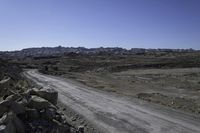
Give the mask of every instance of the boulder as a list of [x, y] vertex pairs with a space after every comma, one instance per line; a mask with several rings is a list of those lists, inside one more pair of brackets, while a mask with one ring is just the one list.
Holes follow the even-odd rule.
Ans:
[[22, 105], [14, 101], [12, 102], [11, 102], [9, 110], [10, 109], [11, 110], [16, 114], [24, 114], [25, 112], [25, 107]]
[[16, 133], [16, 130], [13, 124], [11, 123], [7, 124], [9, 125], [0, 125], [0, 133]]
[[12, 112], [5, 113], [0, 120], [1, 126], [1, 132], [4, 133], [4, 132], [7, 133], [25, 133], [24, 126], [20, 119], [11, 111]]
[[10, 101], [14, 101], [22, 97], [18, 94], [14, 94], [12, 95], [11, 95], [5, 98], [7, 99], [4, 100]]
[[6, 125], [0, 125], [0, 133], [6, 133]]
[[9, 87], [10, 81], [11, 83], [11, 78], [9, 77], [6, 78], [5, 76], [4, 79], [0, 80], [0, 87], [3, 88]]
[[27, 116], [29, 120], [34, 120], [39, 118], [40, 117], [38, 111], [35, 109], [26, 108], [26, 116]]
[[30, 95], [37, 95], [37, 91], [40, 89], [34, 88], [27, 90], [27, 92], [26, 93]]
[[30, 90], [30, 94], [32, 95], [36, 95], [45, 99], [52, 103], [52, 104], [56, 105], [57, 103], [58, 96], [58, 92], [53, 89], [47, 88], [49, 89], [44, 88], [39, 90], [40, 89], [33, 88], [31, 92]]
[[43, 114], [42, 115], [43, 118], [47, 120], [52, 120], [56, 115], [56, 109], [54, 108], [47, 108]]
[[12, 111], [16, 114], [20, 114], [25, 113], [25, 107], [22, 105], [21, 105], [18, 103], [14, 101], [11, 101], [5, 100], [1, 102], [0, 105], [1, 108], [0, 109], [1, 110], [0, 113], [1, 115], [4, 111], [5, 114], [5, 111], [11, 110]]
[[[31, 97], [31, 93], [32, 89], [28, 89], [28, 90], [22, 93], [21, 94], [23, 98], [30, 99]], [[32, 93], [32, 95], [33, 95], [33, 94]]]
[[84, 133], [84, 126], [78, 126], [78, 133]]
[[[6, 126], [6, 133], [18, 133], [16, 129], [17, 127], [16, 128], [12, 122], [9, 122]], [[24, 133], [23, 131], [22, 133]]]
[[23, 99], [20, 99], [17, 101], [16, 102], [21, 105], [25, 107], [27, 106], [29, 101], [25, 98], [21, 98]]
[[51, 129], [51, 133], [66, 133], [70, 132], [70, 127], [66, 125], [62, 125], [61, 123], [54, 119], [53, 120], [53, 126], [54, 124], [52, 131]]
[[17, 133], [25, 133], [25, 130], [24, 125], [20, 119], [12, 112], [9, 112], [7, 116], [7, 120], [8, 122], [7, 126], [10, 127], [12, 127], [14, 129], [15, 128]]
[[50, 107], [55, 107], [53, 105], [46, 100], [40, 97], [36, 96], [31, 96], [31, 98], [28, 105], [27, 106], [31, 108], [38, 109], [36, 110], [46, 109]]
[[3, 113], [5, 114], [0, 118], [0, 125], [6, 124], [5, 123], [7, 117], [7, 113]]
[[8, 108], [4, 106], [0, 105], [0, 117], [6, 112], [8, 111]]

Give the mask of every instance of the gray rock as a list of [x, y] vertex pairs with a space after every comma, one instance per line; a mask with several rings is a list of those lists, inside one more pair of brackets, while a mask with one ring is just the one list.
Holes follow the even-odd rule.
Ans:
[[11, 123], [7, 124], [9, 125], [0, 125], [0, 133], [16, 133], [16, 130], [13, 124]]
[[28, 101], [26, 98], [23, 98], [19, 100], [18, 99], [17, 103], [25, 107], [27, 106], [29, 102]]
[[9, 110], [10, 109], [11, 110], [16, 114], [24, 114], [25, 112], [25, 107], [22, 105], [14, 101], [15, 102], [11, 102]]
[[[12, 122], [11, 122], [7, 124], [6, 127], [6, 133], [18, 133], [16, 129], [16, 128]], [[23, 131], [22, 133], [24, 133]]]
[[6, 112], [8, 111], [8, 108], [4, 106], [0, 105], [0, 117]]
[[40, 89], [34, 88], [30, 89], [25, 93], [28, 93], [30, 95], [37, 95], [37, 91]]
[[7, 113], [5, 113], [0, 119], [0, 125], [6, 124], [5, 123], [7, 117]]
[[32, 89], [30, 89], [20, 94], [24, 97], [23, 98], [29, 99], [30, 97], [31, 99], [31, 93]]
[[84, 133], [84, 126], [78, 126], [78, 132], [80, 133]]
[[27, 104], [28, 107], [38, 109], [36, 110], [46, 109], [50, 107], [53, 107], [53, 105], [46, 100], [40, 97], [36, 96], [32, 96], [30, 100], [28, 106]]
[[48, 120], [52, 120], [56, 115], [56, 109], [54, 108], [47, 108], [45, 111], [44, 115], [43, 116], [44, 118]]
[[5, 100], [1, 102], [0, 105], [1, 108], [0, 111], [1, 109], [0, 113], [1, 115], [4, 111], [5, 114], [5, 111], [12, 110], [14, 113], [19, 114], [25, 113], [25, 109], [23, 105], [21, 105], [18, 103], [14, 101], [11, 101]]
[[50, 132], [53, 133], [66, 133], [70, 132], [70, 127], [66, 125], [63, 125], [59, 122], [57, 120], [53, 119], [54, 126], [52, 131]]
[[0, 133], [6, 133], [6, 125], [0, 125]]
[[0, 88], [5, 88], [9, 87], [10, 81], [11, 83], [11, 79], [12, 78], [8, 77], [6, 78], [5, 78], [1, 80], [0, 81]]
[[58, 96], [58, 92], [53, 89], [48, 89], [50, 88], [46, 89], [45, 88], [38, 90], [40, 89], [33, 88], [31, 92], [30, 91], [31, 95], [36, 95], [41, 97], [47, 100], [53, 104], [56, 105], [57, 103]]
[[[9, 112], [7, 115], [7, 121], [6, 119], [7, 123], [6, 127], [7, 125], [9, 129], [13, 129], [10, 131], [14, 131], [14, 129], [15, 129], [17, 133], [25, 133], [25, 131], [24, 126], [22, 122], [13, 112]], [[10, 133], [9, 131], [8, 133]]]
[[24, 126], [20, 119], [12, 112], [8, 112], [10, 113], [5, 113], [3, 116], [0, 121], [2, 126], [0, 127], [2, 128], [1, 131], [3, 133], [3, 132], [8, 133], [25, 133]]
[[34, 120], [39, 118], [40, 117], [38, 111], [35, 109], [26, 108], [26, 114], [29, 120]]
[[9, 96], [4, 100], [10, 101], [14, 101], [22, 97], [18, 94], [14, 94]]

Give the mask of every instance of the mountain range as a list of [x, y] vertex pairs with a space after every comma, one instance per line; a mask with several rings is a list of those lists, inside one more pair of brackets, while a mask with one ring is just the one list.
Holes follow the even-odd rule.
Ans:
[[60, 46], [56, 47], [49, 47], [31, 48], [24, 49], [17, 51], [2, 51], [0, 52], [0, 56], [19, 57], [31, 57], [50, 56], [58, 56], [72, 53], [79, 54], [104, 54], [119, 55], [138, 54], [150, 53], [157, 52], [199, 52], [199, 50], [189, 49], [152, 49], [136, 48], [128, 49], [117, 47], [111, 47], [103, 48], [105, 47], [95, 48], [76, 47], [65, 47]]

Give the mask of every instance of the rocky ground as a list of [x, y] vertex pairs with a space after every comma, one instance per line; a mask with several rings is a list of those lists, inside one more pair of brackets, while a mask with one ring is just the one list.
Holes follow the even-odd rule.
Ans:
[[43, 64], [39, 66], [40, 72], [52, 75], [60, 76], [74, 80], [98, 90], [102, 90], [111, 93], [115, 93], [123, 95], [138, 98], [150, 102], [170, 107], [175, 109], [187, 111], [187, 112], [199, 114], [200, 100], [199, 94], [200, 94], [199, 88], [200, 86], [200, 64], [200, 53], [168, 53], [162, 54], [156, 53], [158, 54], [125, 55], [97, 55], [89, 56], [85, 55], [67, 56], [56, 58], [44, 58], [36, 59], [32, 60], [37, 67], [39, 64]]
[[33, 88], [23, 92], [19, 93], [15, 93], [4, 97], [2, 101], [0, 103], [0, 132], [4, 133], [82, 133], [84, 129], [80, 127], [78, 131], [66, 121], [66, 117], [59, 109], [56, 105], [57, 104], [57, 100], [58, 94], [56, 91], [48, 89], [43, 89]]
[[[23, 68], [28, 69], [39, 69], [42, 73], [59, 76], [77, 81], [82, 84], [89, 86], [94, 89], [125, 96], [137, 98], [150, 102], [176, 109], [199, 115], [200, 111], [200, 89], [199, 91], [200, 83], [200, 52], [156, 52], [148, 53], [132, 55], [106, 55], [102, 54], [96, 55], [82, 55], [73, 53], [61, 56], [32, 57], [14, 58], [5, 58], [7, 61], [0, 59], [0, 100], [3, 108], [6, 108], [0, 117], [2, 122], [8, 116], [20, 120], [23, 124], [25, 132], [32, 127], [40, 132], [40, 125], [43, 125], [42, 129], [46, 130], [48, 126], [56, 128], [54, 119], [67, 129], [79, 132], [73, 127], [78, 127], [79, 125], [72, 125], [73, 119], [77, 119], [74, 115], [66, 116], [64, 117], [72, 117], [72, 121], [65, 123], [60, 118], [60, 122], [56, 117], [52, 117], [51, 121], [43, 117], [45, 113], [49, 113], [45, 110], [54, 110], [55, 116], [59, 116], [63, 117], [63, 114], [59, 112], [66, 108], [59, 109], [54, 102], [40, 95], [34, 93], [41, 90], [39, 89], [33, 89], [34, 87], [29, 85], [29, 83], [19, 75]], [[29, 106], [32, 100], [40, 101], [47, 100], [46, 103], [50, 103], [48, 107], [41, 109]], [[17, 114], [9, 107], [14, 103], [22, 105], [25, 100], [27, 102], [23, 107], [26, 111], [21, 114]], [[40, 121], [32, 122], [36, 119], [28, 118], [26, 109], [36, 112]], [[2, 131], [6, 131], [7, 126], [5, 121], [1, 125]], [[9, 97], [17, 97], [17, 98], [8, 102]], [[33, 123], [33, 127], [26, 123]], [[82, 130], [83, 126], [80, 126], [80, 130]], [[11, 105], [7, 103], [12, 103]], [[27, 121], [29, 119], [32, 121]]]
[[22, 71], [18, 66], [8, 62], [2, 60], [1, 62], [0, 77], [1, 77], [0, 82], [0, 133], [83, 133], [84, 128], [80, 126], [77, 128], [68, 123], [66, 116], [62, 112], [57, 105], [58, 94], [55, 90], [46, 88], [37, 88], [32, 84], [21, 76], [20, 73]]
[[[58, 91], [59, 97], [58, 101], [67, 107], [73, 109], [77, 114], [81, 114], [88, 122], [86, 123], [82, 121], [84, 125], [85, 129], [89, 129], [88, 124], [90, 122], [94, 124], [97, 129], [103, 133], [200, 133], [200, 121], [199, 116], [189, 113], [185, 113], [182, 111], [175, 110], [170, 108], [155, 104], [146, 102], [142, 100], [136, 98], [132, 98], [125, 96], [121, 94], [111, 93], [105, 91], [101, 91], [84, 85], [74, 81], [56, 76], [53, 76], [40, 73], [36, 70], [27, 70], [24, 74], [25, 76], [37, 84], [41, 86], [49, 86], [49, 88], [54, 88]], [[77, 115], [72, 119], [74, 122], [81, 121], [79, 115]], [[95, 130], [89, 131], [87, 130], [84, 132], [91, 133], [100, 133]]]
[[200, 93], [199, 89], [200, 85], [199, 83], [200, 79], [200, 68], [177, 68], [175, 69], [145, 69], [129, 70], [120, 72], [110, 73], [102, 73], [86, 72], [83, 74], [79, 74], [63, 75], [64, 77], [73, 79], [86, 85], [98, 89], [96, 90], [101, 90], [105, 91], [109, 93], [114, 93], [130, 97], [138, 98], [149, 102], [158, 104], [176, 109], [185, 111], [191, 113], [200, 114], [200, 96], [199, 98]]

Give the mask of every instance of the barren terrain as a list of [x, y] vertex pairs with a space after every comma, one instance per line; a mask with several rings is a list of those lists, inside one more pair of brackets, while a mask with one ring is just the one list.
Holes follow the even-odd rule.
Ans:
[[200, 96], [199, 98], [200, 92], [199, 90], [200, 86], [200, 68], [177, 68], [175, 69], [148, 69], [130, 70], [119, 72], [98, 74], [89, 72], [82, 74], [74, 74], [73, 76], [65, 75], [65, 76], [73, 79], [99, 90], [103, 90], [109, 92], [115, 93], [132, 97], [136, 97], [144, 100], [160, 104], [172, 107], [176, 109], [181, 109], [185, 111], [196, 113], [200, 113]]
[[199, 132], [198, 123], [199, 123], [200, 105], [200, 52], [149, 52], [141, 54], [115, 54], [85, 54], [69, 53], [64, 55], [28, 57], [12, 59], [11, 61], [22, 68], [29, 69], [38, 69], [39, 72], [33, 70], [26, 72], [26, 76], [33, 81], [43, 87], [55, 89], [59, 92], [59, 107], [64, 110], [65, 114], [70, 118], [69, 123], [72, 123], [77, 126], [84, 125], [84, 129], [87, 133], [108, 132], [183, 132]]
[[61, 102], [84, 116], [89, 121], [91, 121], [104, 132], [117, 133], [122, 133], [120, 132], [129, 133], [135, 132], [142, 133], [161, 133], [159, 132], [168, 133], [189, 133], [196, 133], [200, 132], [200, 121], [199, 116], [192, 115], [160, 106], [159, 105], [149, 104], [143, 101], [134, 98], [130, 98], [115, 94], [110, 94], [103, 91], [99, 91], [78, 83], [58, 77], [50, 76], [39, 73], [35, 70], [32, 70], [25, 73], [26, 76], [31, 79], [39, 85], [43, 86], [47, 86], [56, 89], [59, 93], [59, 98]]

